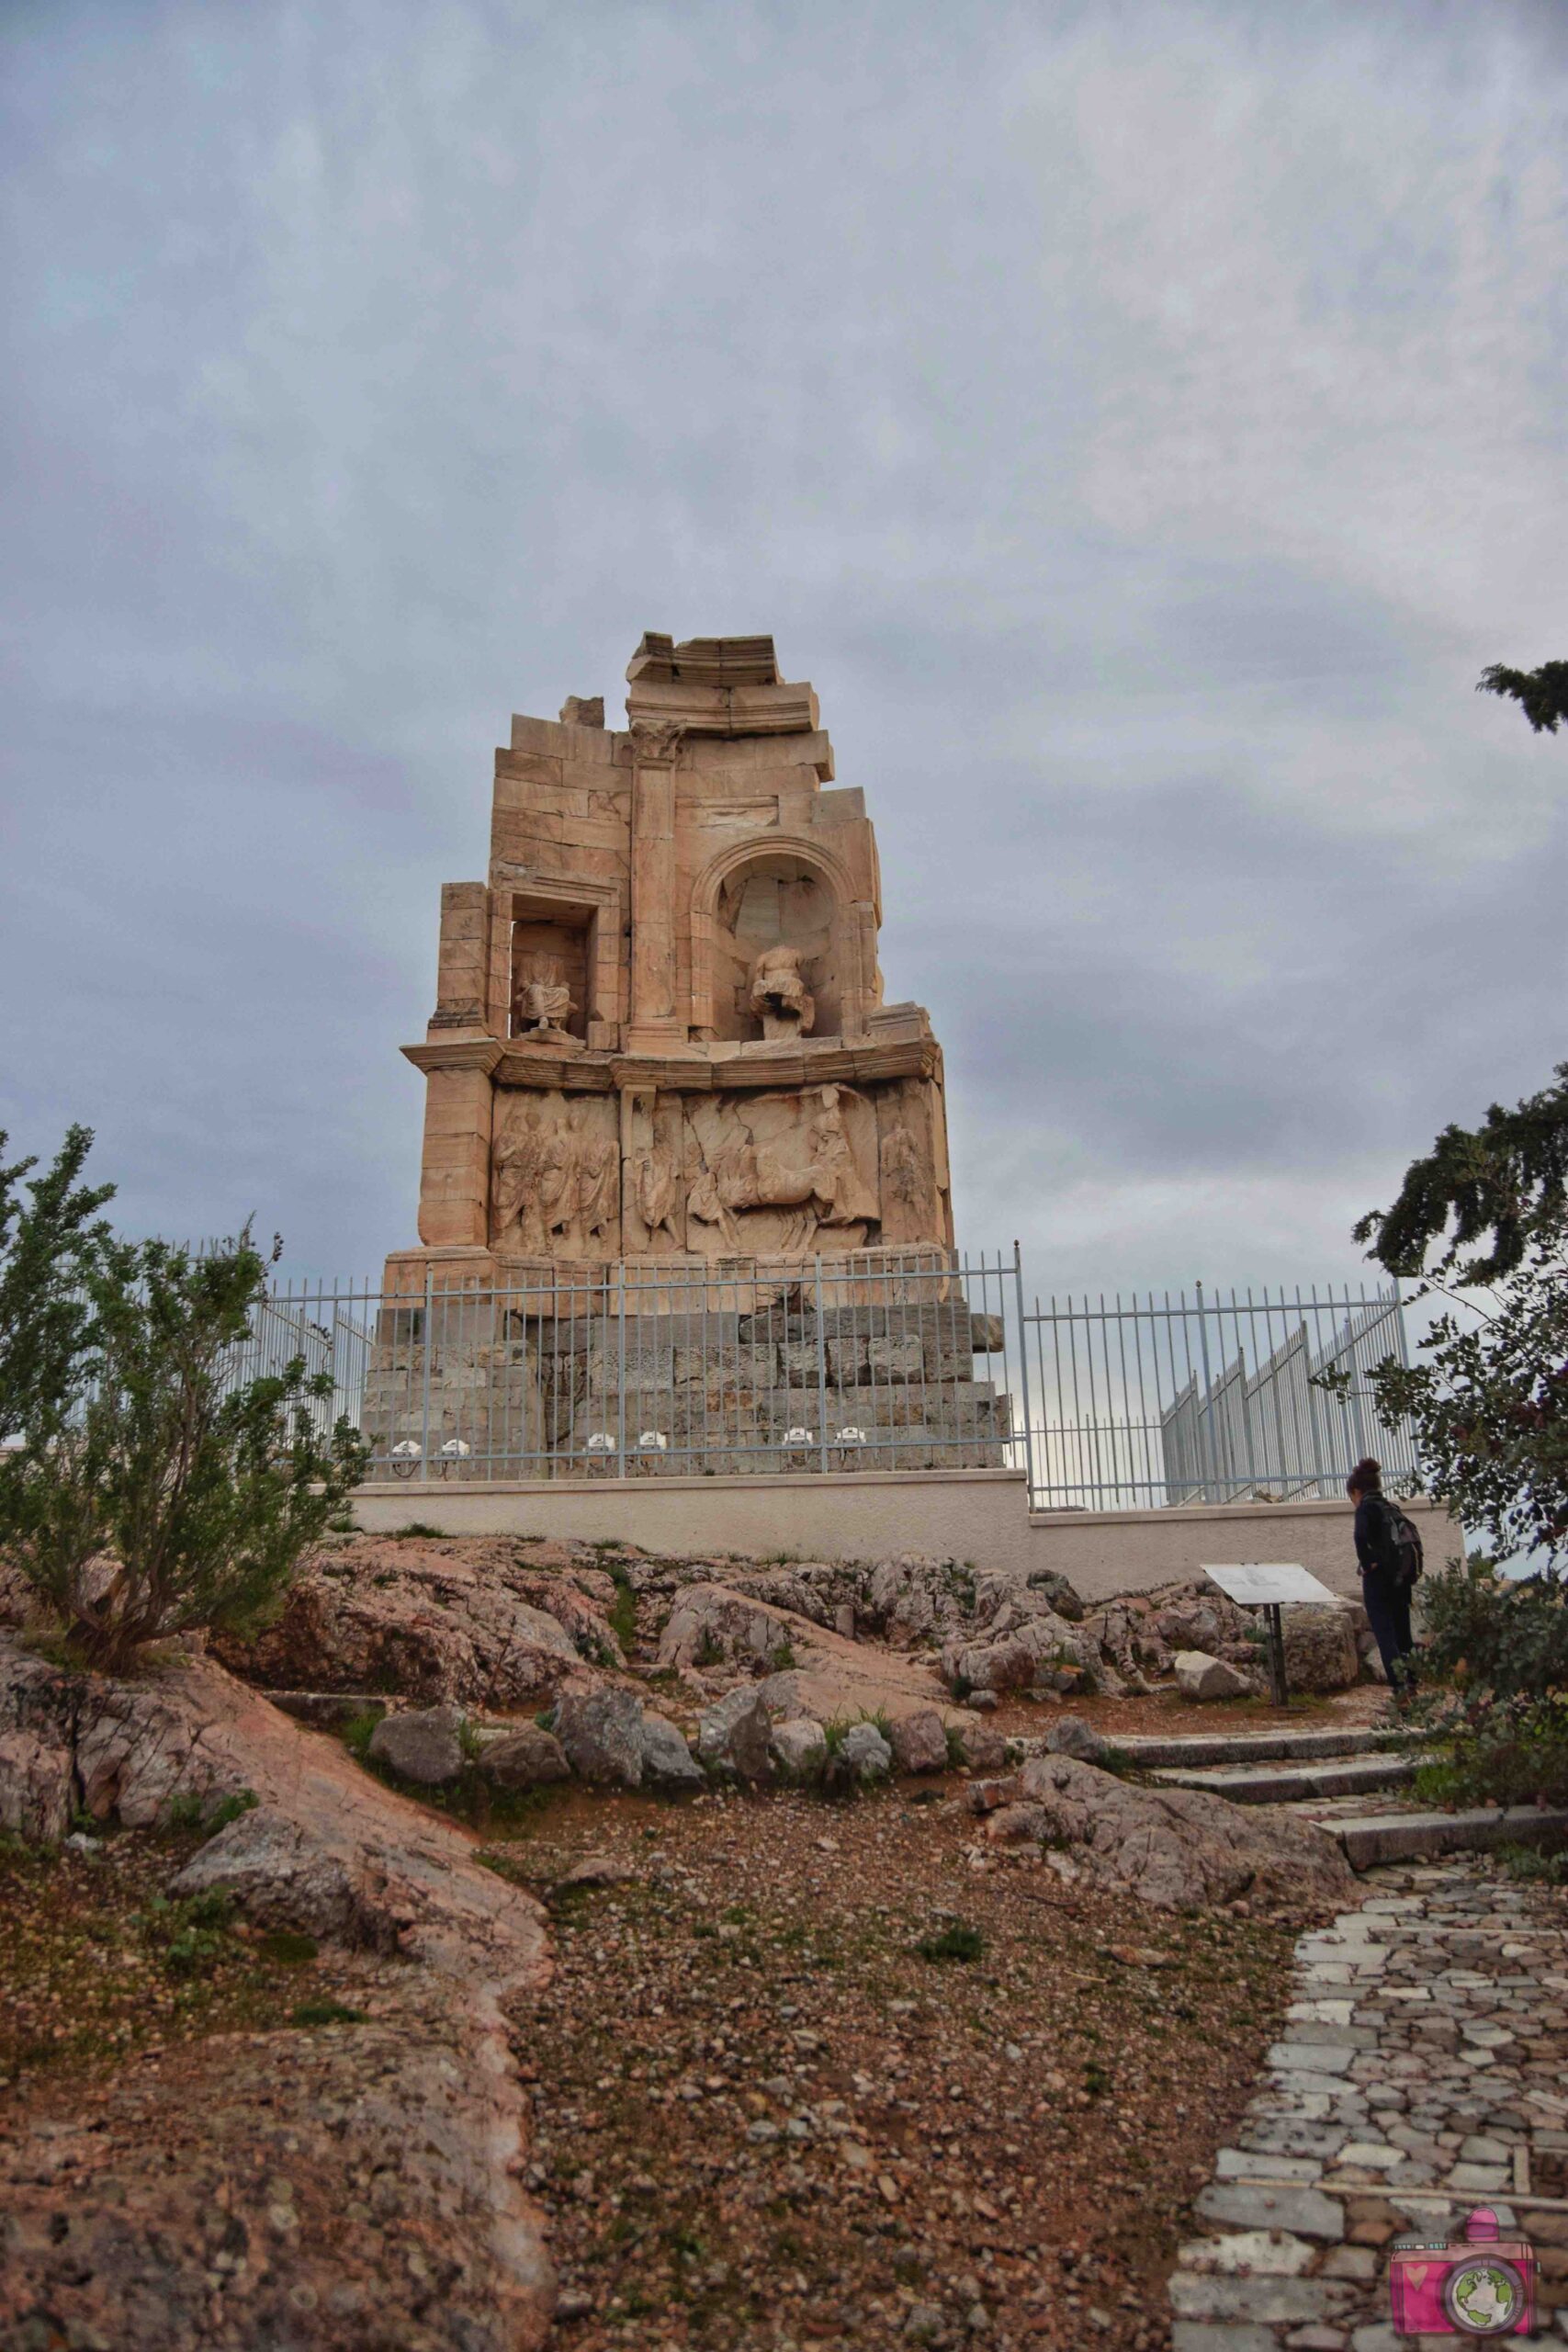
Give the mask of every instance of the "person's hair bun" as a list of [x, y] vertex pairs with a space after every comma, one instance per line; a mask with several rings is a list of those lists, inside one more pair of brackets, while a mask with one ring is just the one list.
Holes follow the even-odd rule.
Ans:
[[1347, 1480], [1347, 1494], [1359, 1492], [1363, 1493], [1377, 1492], [1381, 1487], [1381, 1466], [1375, 1459], [1364, 1457], [1357, 1464]]

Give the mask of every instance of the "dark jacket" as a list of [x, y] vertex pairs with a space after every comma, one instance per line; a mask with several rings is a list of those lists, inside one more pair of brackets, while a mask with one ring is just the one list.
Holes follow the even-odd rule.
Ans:
[[1397, 1574], [1400, 1565], [1393, 1511], [1382, 1494], [1363, 1495], [1357, 1506], [1354, 1522], [1354, 1543], [1362, 1574], [1372, 1570], [1391, 1577]]

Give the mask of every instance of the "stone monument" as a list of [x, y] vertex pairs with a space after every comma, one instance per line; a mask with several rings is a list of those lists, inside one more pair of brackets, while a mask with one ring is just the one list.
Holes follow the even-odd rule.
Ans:
[[557, 721], [515, 718], [509, 748], [497, 752], [488, 875], [443, 888], [437, 1002], [424, 1042], [403, 1048], [427, 1081], [418, 1251], [394, 1254], [391, 1286], [406, 1291], [433, 1264], [442, 1287], [547, 1268], [649, 1258], [775, 1261], [952, 1243], [942, 1057], [922, 1008], [885, 1002], [876, 950], [881, 911], [875, 842], [859, 788], [834, 788], [832, 753], [810, 686], [782, 681], [770, 637], [672, 640], [648, 634], [629, 664], [626, 729], [605, 729], [602, 701], [572, 697]]
[[418, 1249], [392, 1253], [367, 1366], [364, 1415], [378, 1457], [409, 1473], [533, 1478], [659, 1469], [705, 1474], [994, 1465], [1008, 1436], [1008, 1401], [974, 1376], [976, 1329], [953, 1255], [942, 1055], [921, 1007], [882, 1001], [876, 848], [860, 789], [839, 787], [811, 687], [781, 680], [771, 638], [673, 640], [649, 634], [629, 663], [626, 729], [606, 729], [602, 700], [571, 697], [556, 722], [519, 717], [496, 767], [488, 876], [443, 888], [437, 1001], [424, 1042], [402, 1048], [427, 1084]]

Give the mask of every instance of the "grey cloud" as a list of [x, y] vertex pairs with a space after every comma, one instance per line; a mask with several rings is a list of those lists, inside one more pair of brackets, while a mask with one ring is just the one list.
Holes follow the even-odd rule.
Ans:
[[1561, 10], [1150, 0], [1052, 9], [691, 6], [125, 5], [12, 11], [3, 205], [9, 304], [0, 977], [10, 1015], [0, 1122], [45, 1145], [69, 1115], [96, 1119], [130, 1222], [197, 1232], [256, 1211], [302, 1264], [366, 1269], [412, 1234], [421, 1089], [395, 1051], [429, 1010], [437, 886], [483, 865], [490, 752], [509, 714], [615, 687], [639, 630], [773, 629], [788, 672], [817, 683], [846, 782], [865, 784], [883, 844], [889, 992], [930, 1002], [947, 1047], [961, 1216], [976, 1243], [1021, 1236], [1055, 1281], [1133, 1279], [1355, 1269], [1346, 1227], [1440, 1123], [1537, 1083], [1561, 1052], [1563, 753], [1469, 691], [1481, 662], [1560, 650], [1568, 51]]

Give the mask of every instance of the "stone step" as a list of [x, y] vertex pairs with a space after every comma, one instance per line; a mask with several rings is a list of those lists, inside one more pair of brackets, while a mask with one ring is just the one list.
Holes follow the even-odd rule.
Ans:
[[1411, 1779], [1417, 1758], [1394, 1755], [1326, 1759], [1319, 1763], [1288, 1764], [1273, 1770], [1265, 1766], [1213, 1766], [1193, 1770], [1157, 1770], [1152, 1777], [1163, 1784], [1211, 1792], [1240, 1804], [1279, 1804], [1309, 1797], [1334, 1798], [1397, 1786]]
[[1270, 1731], [1159, 1736], [1133, 1735], [1116, 1739], [1115, 1745], [1134, 1762], [1144, 1768], [1235, 1765], [1290, 1759], [1309, 1760], [1371, 1754], [1402, 1736], [1399, 1726], [1362, 1725], [1339, 1729], [1300, 1730], [1284, 1728]]
[[1568, 1842], [1568, 1809], [1522, 1806], [1505, 1809], [1374, 1815], [1322, 1823], [1325, 1831], [1338, 1838], [1352, 1867], [1359, 1871], [1379, 1865], [1454, 1851], [1485, 1849], [1506, 1844], [1553, 1847]]

